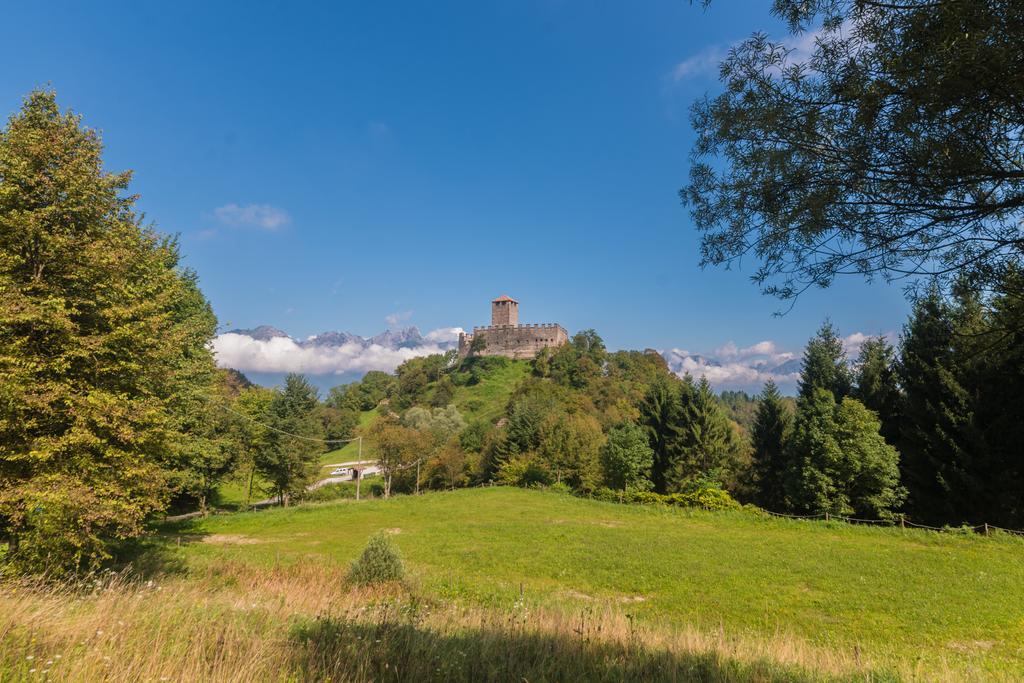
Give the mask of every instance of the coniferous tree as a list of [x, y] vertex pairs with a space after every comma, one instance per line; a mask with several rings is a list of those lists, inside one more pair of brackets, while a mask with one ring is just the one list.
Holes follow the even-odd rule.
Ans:
[[752, 432], [754, 485], [757, 504], [769, 510], [780, 511], [786, 509], [785, 485], [786, 459], [785, 443], [792, 426], [792, 412], [784, 402], [774, 381], [768, 380], [758, 398], [758, 407]]
[[974, 339], [973, 356], [976, 360], [973, 378], [975, 388], [977, 429], [973, 432], [984, 439], [981, 459], [986, 471], [987, 495], [983, 498], [989, 508], [983, 511], [984, 521], [1009, 528], [1024, 528], [1024, 459], [1020, 456], [1024, 440], [1024, 310], [1024, 275], [1016, 268], [1005, 275], [992, 301], [986, 333]]
[[677, 458], [669, 474], [667, 485], [669, 491], [685, 490], [701, 479], [709, 479], [722, 483], [735, 472], [741, 448], [739, 437], [717, 400], [705, 376], [695, 383], [688, 374], [683, 380], [681, 393], [680, 442]]
[[881, 433], [890, 444], [895, 444], [898, 438], [899, 420], [898, 410], [901, 399], [895, 367], [896, 362], [894, 349], [883, 336], [879, 336], [866, 340], [861, 348], [857, 362], [856, 381], [854, 396], [864, 405], [878, 415], [882, 425]]
[[640, 407], [641, 415], [641, 425], [645, 428], [654, 456], [651, 477], [655, 492], [666, 493], [668, 475], [678, 454], [682, 408], [678, 381], [668, 375], [658, 375], [648, 388]]
[[814, 388], [810, 394], [799, 398], [791, 437], [787, 440], [786, 453], [787, 468], [785, 475], [785, 487], [789, 507], [799, 512], [815, 514], [825, 512], [848, 514], [849, 510], [838, 498], [837, 476], [841, 467], [842, 455], [836, 436], [835, 412], [836, 404], [831, 392], [823, 388]]
[[292, 373], [286, 377], [284, 388], [275, 395], [269, 407], [269, 425], [272, 429], [266, 433], [266, 447], [257, 452], [256, 463], [257, 470], [273, 485], [275, 493], [284, 506], [294, 498], [302, 495], [317, 473], [319, 462], [319, 456], [322, 452], [323, 427], [317, 413], [318, 403], [317, 390], [304, 376]]
[[970, 393], [961, 383], [962, 378], [954, 345], [955, 327], [953, 309], [938, 291], [933, 290], [916, 302], [910, 319], [903, 332], [900, 359], [897, 370], [904, 393], [901, 409], [900, 447], [903, 479], [909, 491], [907, 511], [920, 522], [943, 523], [964, 520], [962, 516], [971, 505], [969, 498], [973, 493], [963, 475], [970, 456], [967, 446], [974, 410]]
[[798, 390], [799, 397], [810, 398], [816, 388], [821, 388], [830, 392], [837, 402], [849, 394], [851, 389], [851, 377], [841, 339], [831, 322], [827, 320], [808, 343], [804, 353], [801, 375]]

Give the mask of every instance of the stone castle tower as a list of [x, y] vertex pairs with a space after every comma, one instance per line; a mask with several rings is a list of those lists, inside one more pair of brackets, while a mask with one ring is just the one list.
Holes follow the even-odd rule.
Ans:
[[[460, 333], [458, 354], [461, 359], [470, 356], [493, 356], [498, 355], [516, 359], [533, 359], [542, 348], [555, 347], [568, 342], [568, 333], [559, 324], [518, 324], [518, 302], [507, 295], [503, 295], [491, 301], [491, 325], [486, 327], [474, 327], [471, 334]], [[474, 340], [479, 340], [474, 350]]]

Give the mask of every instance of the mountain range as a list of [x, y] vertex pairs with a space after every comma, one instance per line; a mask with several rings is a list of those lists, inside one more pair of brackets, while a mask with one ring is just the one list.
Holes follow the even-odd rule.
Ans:
[[299, 347], [305, 349], [335, 348], [351, 345], [367, 348], [374, 345], [389, 349], [413, 349], [432, 344], [446, 350], [457, 346], [457, 336], [453, 339], [438, 339], [434, 333], [425, 338], [416, 325], [398, 329], [389, 329], [368, 338], [343, 331], [326, 331], [302, 340], [293, 338], [282, 330], [269, 325], [262, 325], [255, 328], [230, 330], [227, 334], [234, 334], [248, 337], [257, 341], [267, 342], [277, 338], [289, 339]]

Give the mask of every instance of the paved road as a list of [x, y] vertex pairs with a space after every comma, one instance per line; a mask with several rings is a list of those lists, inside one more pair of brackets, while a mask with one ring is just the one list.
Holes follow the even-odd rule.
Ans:
[[[307, 487], [307, 490], [312, 491], [327, 485], [354, 481], [350, 475], [342, 476], [331, 476], [321, 479]], [[250, 506], [254, 508], [260, 508], [278, 504], [278, 499], [274, 497], [251, 503]], [[366, 476], [380, 473], [380, 468], [374, 465], [370, 465], [361, 469], [361, 477], [365, 478]], [[347, 466], [355, 465], [361, 463], [346, 463]], [[337, 467], [332, 465], [331, 467]]]

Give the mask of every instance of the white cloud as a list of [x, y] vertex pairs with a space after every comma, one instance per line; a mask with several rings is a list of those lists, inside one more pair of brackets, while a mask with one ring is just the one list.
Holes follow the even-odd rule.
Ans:
[[695, 378], [705, 377], [718, 391], [726, 389], [740, 389], [753, 392], [759, 391], [765, 382], [772, 379], [785, 390], [793, 388], [799, 378], [799, 370], [782, 366], [796, 356], [791, 352], [778, 352], [773, 341], [764, 341], [740, 350], [732, 341], [705, 355], [691, 353], [683, 349], [674, 348], [662, 353], [671, 370], [680, 376], [689, 374]]
[[441, 328], [431, 331], [424, 335], [424, 339], [429, 342], [437, 343], [454, 342], [458, 340], [459, 334], [464, 332], [464, 329], [460, 327], [448, 327]]
[[404, 321], [408, 320], [412, 317], [413, 313], [412, 311], [405, 311], [401, 312], [395, 312], [385, 317], [385, 321], [389, 324], [388, 325], [393, 327]]
[[274, 373], [294, 372], [315, 375], [339, 375], [347, 373], [362, 373], [373, 370], [391, 371], [410, 358], [442, 353], [446, 350], [441, 344], [452, 336], [453, 329], [456, 340], [459, 328], [443, 328], [426, 334], [424, 344], [411, 348], [390, 348], [375, 344], [363, 344], [352, 342], [339, 346], [302, 346], [290, 337], [275, 337], [265, 341], [256, 340], [246, 335], [231, 333], [220, 334], [212, 343], [218, 365], [244, 371]]
[[676, 65], [672, 72], [672, 80], [677, 83], [684, 80], [697, 77], [710, 77], [717, 76], [719, 65], [726, 57], [728, 49], [721, 45], [712, 45], [685, 59]]
[[231, 203], [214, 209], [213, 214], [218, 221], [229, 227], [255, 229], [273, 232], [282, 229], [292, 221], [287, 212], [267, 204], [250, 204], [243, 206]]
[[[672, 371], [681, 376], [688, 373], [695, 378], [706, 377], [716, 390], [735, 389], [757, 392], [767, 380], [772, 379], [785, 391], [794, 389], [799, 380], [802, 350], [787, 351], [780, 349], [772, 340], [764, 340], [743, 348], [730, 341], [705, 354], [692, 353], [681, 348], [673, 348], [662, 354]], [[850, 362], [855, 361], [864, 342], [875, 336], [856, 331], [840, 340]], [[883, 334], [892, 343], [896, 340], [893, 332]]]

